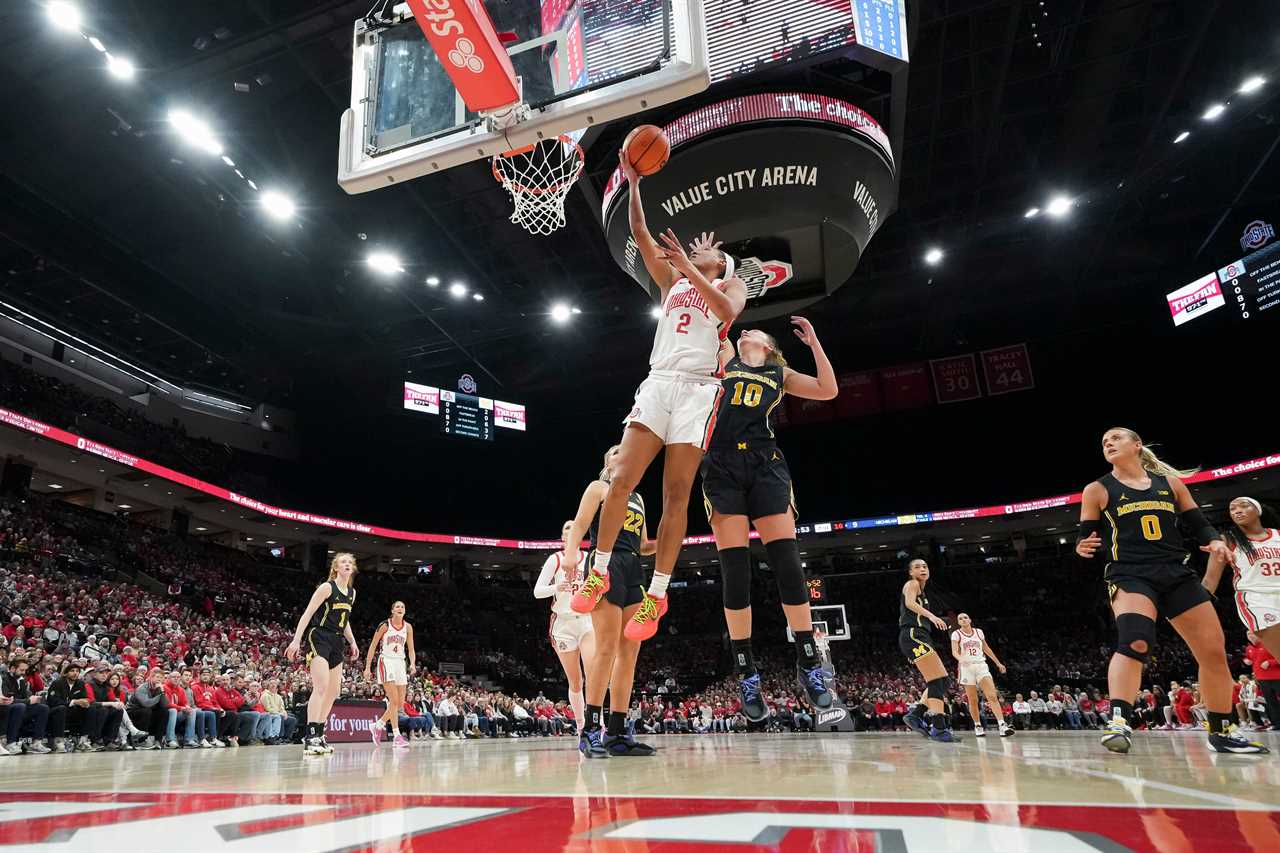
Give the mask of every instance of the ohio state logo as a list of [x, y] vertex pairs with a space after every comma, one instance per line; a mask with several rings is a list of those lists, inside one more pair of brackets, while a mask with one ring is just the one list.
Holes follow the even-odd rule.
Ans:
[[790, 263], [774, 260], [763, 260], [753, 257], [739, 259], [735, 275], [745, 283], [747, 299], [758, 298], [773, 289], [782, 286], [793, 278], [793, 268]]
[[474, 44], [470, 39], [463, 37], [457, 40], [453, 49], [449, 51], [448, 56], [451, 63], [459, 68], [464, 68], [476, 74], [480, 74], [484, 69], [484, 62], [475, 52]]
[[1255, 220], [1246, 226], [1240, 240], [1241, 248], [1247, 251], [1259, 249], [1275, 236], [1275, 230], [1273, 226], [1260, 220]]
[[1274, 623], [1277, 617], [1272, 613], [1266, 613], [1263, 620], [1269, 623]]

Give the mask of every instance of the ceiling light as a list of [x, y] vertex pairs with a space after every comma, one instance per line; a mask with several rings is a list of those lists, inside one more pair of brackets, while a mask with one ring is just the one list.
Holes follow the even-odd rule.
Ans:
[[1067, 215], [1073, 204], [1072, 200], [1065, 196], [1055, 196], [1049, 203], [1046, 208], [1046, 212], [1051, 216], [1055, 218], [1061, 218]]
[[118, 508], [123, 509], [133, 509], [132, 505], [124, 504], [117, 504]]
[[663, 315], [662, 307], [658, 306], [653, 306], [650, 310], [650, 316], [655, 319], [661, 319]]
[[106, 48], [100, 40], [95, 37], [89, 37], [88, 40], [93, 47], [100, 52], [106, 52]]
[[246, 541], [254, 541], [254, 538], [252, 537], [247, 536], [246, 539]]
[[223, 155], [221, 159], [228, 167], [235, 168], [235, 163], [232, 159], [225, 155]]
[[475, 301], [484, 301], [485, 298], [483, 294], [479, 293], [472, 294]]
[[431, 287], [438, 287], [440, 283], [440, 279], [436, 276], [430, 276], [425, 279], [426, 284]]
[[222, 154], [223, 148], [214, 135], [208, 124], [194, 116], [186, 110], [174, 110], [169, 113], [168, 120], [187, 143], [217, 157]]
[[1024, 217], [1029, 219], [1038, 216], [1041, 211], [1038, 207], [1031, 207], [1024, 213]]
[[68, 31], [77, 31], [82, 23], [82, 15], [78, 8], [68, 2], [61, 0], [55, 0], [47, 5], [47, 14], [51, 22], [60, 29]]
[[1237, 91], [1242, 94], [1250, 94], [1257, 91], [1267, 82], [1265, 78], [1256, 75], [1250, 77], [1243, 82]]
[[61, 489], [64, 487], [60, 484], [52, 483], [50, 485], [49, 483], [49, 488], [56, 489]]
[[551, 307], [550, 315], [552, 320], [557, 323], [562, 324], [567, 323], [572, 316], [572, 312], [569, 306], [562, 303], [559, 303]]
[[276, 541], [277, 540], [266, 540], [266, 543], [269, 544], [277, 544]]
[[943, 251], [937, 247], [932, 247], [925, 253], [924, 258], [925, 263], [932, 266], [938, 265], [944, 257]]
[[1190, 132], [1184, 130], [1177, 135], [1173, 141], [1175, 145], [1184, 141], [1190, 136]]
[[454, 282], [449, 287], [449, 293], [456, 298], [461, 298], [465, 296], [468, 291], [466, 286], [459, 282]]
[[251, 188], [256, 191], [259, 189], [257, 184], [252, 180], [248, 180], [247, 182], [250, 187]]
[[577, 315], [582, 314], [581, 309], [575, 306], [571, 309], [572, 314]]
[[1216, 120], [1226, 109], [1225, 105], [1221, 103], [1215, 103], [1208, 108], [1203, 114], [1201, 119], [1208, 121]]
[[127, 80], [131, 80], [135, 74], [135, 69], [131, 61], [126, 58], [113, 56], [107, 52], [107, 67], [109, 72], [118, 79]]
[[201, 532], [207, 531], [208, 529], [207, 527], [199, 526], [195, 528], [196, 531]]
[[296, 206], [292, 200], [278, 191], [268, 190], [261, 195], [261, 204], [270, 216], [278, 220], [287, 220], [292, 218], [296, 211]]
[[404, 271], [403, 267], [398, 257], [393, 254], [386, 252], [373, 252], [367, 258], [367, 262], [370, 267], [381, 274], [386, 275], [392, 275]]

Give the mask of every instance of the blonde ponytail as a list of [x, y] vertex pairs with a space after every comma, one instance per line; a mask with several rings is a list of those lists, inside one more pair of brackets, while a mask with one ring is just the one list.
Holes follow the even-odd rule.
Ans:
[[1159, 476], [1185, 478], [1193, 475], [1199, 472], [1200, 468], [1188, 469], [1178, 469], [1161, 460], [1133, 429], [1126, 428], [1113, 428], [1127, 433], [1131, 439], [1143, 445], [1139, 452], [1139, 461], [1142, 468], [1148, 472]]

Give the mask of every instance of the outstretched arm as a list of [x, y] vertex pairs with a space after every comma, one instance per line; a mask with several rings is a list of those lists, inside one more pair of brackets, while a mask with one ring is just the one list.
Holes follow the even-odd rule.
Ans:
[[834, 371], [810, 322], [802, 317], [792, 316], [792, 323], [797, 327], [794, 331], [797, 337], [810, 348], [816, 367], [817, 376], [810, 376], [787, 368], [784, 374], [784, 388], [787, 393], [800, 398], [819, 400], [830, 400], [837, 396], [839, 388]]
[[619, 162], [629, 183], [628, 216], [632, 235], [648, 272], [658, 287], [663, 300], [675, 279], [675, 271], [665, 258], [665, 254], [648, 230], [640, 192], [641, 177], [631, 165], [625, 149], [619, 150]]
[[725, 281], [718, 287], [712, 284], [695, 266], [673, 230], [669, 229], [660, 236], [665, 259], [675, 271], [686, 277], [719, 320], [725, 323], [733, 323], [744, 308], [746, 299], [745, 284], [736, 276]]

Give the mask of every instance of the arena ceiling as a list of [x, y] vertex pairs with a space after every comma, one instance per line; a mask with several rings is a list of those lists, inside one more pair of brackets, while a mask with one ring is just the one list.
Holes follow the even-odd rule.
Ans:
[[[549, 238], [529, 237], [506, 221], [507, 199], [480, 163], [363, 196], [347, 196], [335, 183], [338, 119], [349, 100], [351, 26], [370, 0], [232, 0], [216, 3], [86, 3], [94, 30], [140, 69], [132, 84], [112, 78], [91, 46], [48, 25], [40, 2], [8, 4], [0, 15], [6, 125], [0, 133], [0, 295], [177, 380], [322, 417], [335, 405], [390, 410], [397, 381], [406, 376], [448, 385], [463, 371], [477, 375], [483, 392], [569, 415], [597, 412], [608, 425], [641, 374], [651, 327], [645, 295], [615, 267], [583, 194], [570, 196], [568, 228]], [[1280, 171], [1274, 149], [1280, 52], [1264, 0], [934, 0], [909, 4], [912, 58], [907, 94], [900, 208], [875, 237], [851, 283], [809, 312], [837, 363], [868, 367], [1025, 340], [1064, 346], [1079, 335], [1144, 335], [1169, 326], [1159, 296], [1213, 265], [1195, 256], [1224, 211], [1249, 205], [1276, 208]], [[189, 104], [212, 117], [238, 167], [264, 185], [283, 187], [300, 201], [299, 217], [284, 227], [264, 219], [251, 191], [219, 161], [184, 150], [164, 122], [168, 109]], [[841, 86], [858, 95], [856, 70], [839, 58], [775, 73], [768, 84]], [[396, 285], [371, 276], [363, 260], [372, 246], [395, 246], [409, 271]], [[589, 153], [587, 181], [602, 181], [618, 139], [606, 133]], [[1058, 192], [1074, 199], [1072, 214], [1061, 222], [1023, 216]], [[427, 276], [464, 281], [486, 301], [456, 300], [423, 284]], [[568, 329], [548, 323], [547, 308], [559, 298], [582, 308]], [[1251, 99], [1232, 95], [1247, 75], [1270, 72], [1271, 84]], [[1208, 103], [1235, 97], [1219, 123], [1199, 119]], [[944, 264], [931, 269], [921, 259], [930, 244], [946, 248]]]

